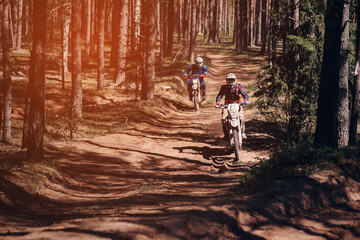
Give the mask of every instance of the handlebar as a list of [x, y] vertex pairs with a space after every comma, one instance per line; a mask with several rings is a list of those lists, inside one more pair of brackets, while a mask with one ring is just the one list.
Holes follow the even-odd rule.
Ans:
[[[226, 109], [228, 105], [226, 103], [225, 105], [223, 104], [219, 105], [219, 106], [215, 104], [214, 106], [217, 108], [224, 109]], [[249, 102], [245, 102], [239, 103], [240, 106], [249, 104], [251, 102], [247, 101]]]
[[196, 77], [200, 77], [205, 78], [203, 77], [208, 77], [208, 75], [202, 75], [194, 74], [190, 76], [184, 76], [184, 79], [190, 79]]

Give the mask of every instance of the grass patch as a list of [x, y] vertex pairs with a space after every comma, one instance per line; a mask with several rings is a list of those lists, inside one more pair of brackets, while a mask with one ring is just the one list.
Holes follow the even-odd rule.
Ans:
[[268, 160], [263, 159], [260, 163], [239, 179], [240, 184], [236, 186], [236, 189], [242, 191], [258, 191], [273, 184], [275, 180], [285, 179], [294, 176], [309, 176], [315, 173], [325, 174], [328, 176], [337, 176], [341, 174], [353, 176], [359, 176], [360, 166], [360, 146], [350, 147], [340, 150], [335, 150], [337, 149], [315, 147], [313, 143], [309, 142], [304, 142], [296, 146], [289, 146], [281, 151], [273, 154]]

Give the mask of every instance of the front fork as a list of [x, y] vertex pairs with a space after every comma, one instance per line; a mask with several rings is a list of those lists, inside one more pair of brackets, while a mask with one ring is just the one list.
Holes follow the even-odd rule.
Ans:
[[[233, 131], [234, 127], [232, 127], [228, 121], [224, 120], [222, 121], [222, 125], [225, 137], [229, 142], [230, 146], [234, 146], [234, 144]], [[239, 146], [242, 146], [242, 141], [241, 134], [244, 127], [243, 121], [241, 120], [239, 120], [239, 125], [235, 128], [237, 131], [238, 136], [237, 138], [239, 141]], [[240, 129], [239, 127], [240, 125]]]

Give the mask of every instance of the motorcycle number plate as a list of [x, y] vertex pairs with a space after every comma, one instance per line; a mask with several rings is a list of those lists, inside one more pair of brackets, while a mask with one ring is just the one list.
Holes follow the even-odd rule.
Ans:
[[199, 83], [198, 79], [194, 79], [193, 82], [192, 88], [195, 89], [199, 88], [198, 87], [198, 81]]

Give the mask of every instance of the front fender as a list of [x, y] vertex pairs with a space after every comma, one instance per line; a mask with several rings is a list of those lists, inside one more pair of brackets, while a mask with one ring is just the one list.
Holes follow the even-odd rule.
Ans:
[[230, 126], [233, 128], [237, 128], [239, 125], [239, 119], [229, 119]]

